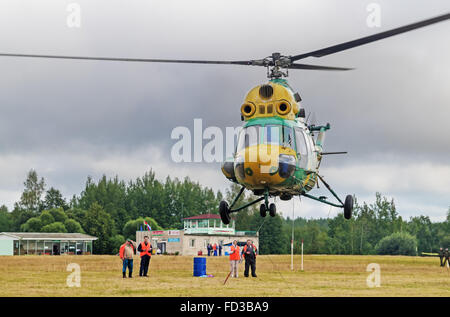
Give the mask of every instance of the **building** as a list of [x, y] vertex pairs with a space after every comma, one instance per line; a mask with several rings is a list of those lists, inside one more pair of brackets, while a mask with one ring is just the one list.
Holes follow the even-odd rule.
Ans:
[[78, 233], [41, 233], [19, 232], [0, 232], [0, 255], [61, 255], [65, 254], [72, 255], [85, 255], [92, 254], [92, 244], [97, 238], [89, 235]]
[[251, 239], [258, 249], [259, 245], [259, 240], [257, 232], [251, 231], [236, 231], [234, 219], [229, 225], [224, 225], [221, 220], [219, 215], [211, 214], [205, 214], [182, 219], [184, 222], [184, 230], [145, 231], [136, 231], [136, 242], [140, 243], [144, 240], [144, 236], [148, 235], [155, 252], [158, 247], [162, 253], [185, 255], [207, 255], [207, 244], [223, 245], [222, 255], [227, 255], [229, 246], [225, 246], [235, 240], [242, 242]]

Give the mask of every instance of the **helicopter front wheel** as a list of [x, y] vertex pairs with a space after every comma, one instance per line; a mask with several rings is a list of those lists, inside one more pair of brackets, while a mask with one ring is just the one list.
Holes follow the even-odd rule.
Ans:
[[219, 207], [219, 212], [222, 222], [226, 225], [228, 225], [230, 223], [231, 219], [230, 214], [230, 210], [227, 202], [225, 201], [221, 201]]
[[266, 205], [265, 204], [261, 204], [260, 207], [260, 213], [261, 217], [266, 217], [267, 211]]
[[344, 216], [346, 220], [351, 219], [352, 215], [353, 205], [353, 196], [351, 195], [347, 195], [345, 200], [344, 207]]
[[269, 206], [269, 213], [271, 217], [275, 217], [276, 213], [276, 205], [273, 203], [272, 202]]

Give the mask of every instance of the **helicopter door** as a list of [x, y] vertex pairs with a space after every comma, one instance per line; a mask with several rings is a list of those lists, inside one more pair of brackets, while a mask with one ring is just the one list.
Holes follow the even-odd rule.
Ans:
[[303, 134], [303, 129], [295, 127], [294, 131], [295, 129], [296, 148], [297, 155], [299, 162], [299, 167], [303, 169], [307, 169], [308, 161], [308, 148], [304, 133]]

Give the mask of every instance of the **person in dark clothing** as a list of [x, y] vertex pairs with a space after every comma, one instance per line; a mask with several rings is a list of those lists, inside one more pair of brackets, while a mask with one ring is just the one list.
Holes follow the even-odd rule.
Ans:
[[212, 255], [211, 254], [211, 250], [212, 248], [210, 243], [208, 243], [207, 248], [208, 256]]
[[148, 270], [152, 252], [152, 247], [149, 241], [149, 237], [145, 236], [143, 242], [139, 245], [138, 250], [140, 253], [141, 260], [140, 265], [140, 269], [139, 276], [149, 277], [148, 276]]
[[444, 259], [445, 257], [444, 261], [443, 266], [450, 265], [449, 255], [449, 251], [447, 247], [444, 252]]
[[258, 252], [256, 247], [252, 242], [251, 240], [247, 240], [247, 245], [244, 246], [242, 254], [245, 260], [245, 265], [244, 276], [247, 277], [249, 276], [249, 267], [251, 267], [252, 277], [257, 277], [256, 272], [256, 258], [257, 252]]
[[222, 246], [220, 243], [218, 247], [219, 252], [219, 256], [222, 256]]
[[442, 247], [439, 250], [440, 266], [443, 267], [444, 265], [443, 261], [444, 257], [444, 251]]

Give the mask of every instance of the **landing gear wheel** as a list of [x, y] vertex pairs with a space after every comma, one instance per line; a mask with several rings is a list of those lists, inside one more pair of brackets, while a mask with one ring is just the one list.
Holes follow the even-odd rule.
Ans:
[[271, 217], [275, 217], [276, 213], [276, 205], [273, 203], [272, 202], [269, 206], [269, 213]]
[[221, 201], [219, 207], [219, 213], [222, 221], [225, 225], [229, 224], [231, 220], [229, 207], [227, 202], [225, 201]]
[[266, 217], [267, 211], [265, 204], [261, 204], [260, 207], [260, 213], [261, 217]]
[[344, 216], [346, 220], [351, 219], [352, 215], [353, 205], [353, 196], [351, 195], [347, 195], [345, 200], [344, 207]]

